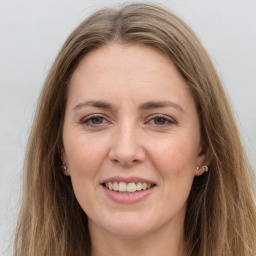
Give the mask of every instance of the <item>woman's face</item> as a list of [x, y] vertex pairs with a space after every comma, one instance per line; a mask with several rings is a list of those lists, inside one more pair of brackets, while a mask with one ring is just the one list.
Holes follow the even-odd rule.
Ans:
[[152, 48], [145, 46], [123, 46], [112, 43], [91, 52], [84, 57], [76, 69], [71, 79], [66, 108], [63, 133], [64, 148], [62, 156], [67, 165], [67, 175], [71, 176], [74, 191], [78, 201], [88, 217], [90, 230], [96, 230], [122, 236], [138, 236], [168, 228], [182, 229], [186, 208], [186, 204], [194, 176], [203, 174], [201, 169], [197, 170], [197, 166], [204, 164], [205, 159], [200, 140], [200, 127], [195, 104], [190, 92], [185, 82], [175, 67], [163, 54]]

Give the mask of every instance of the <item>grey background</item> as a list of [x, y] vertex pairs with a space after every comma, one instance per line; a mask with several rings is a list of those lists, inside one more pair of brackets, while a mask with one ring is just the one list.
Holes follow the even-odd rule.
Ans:
[[[13, 237], [19, 204], [23, 161], [26, 143], [38, 96], [45, 77], [59, 49], [71, 31], [87, 16], [103, 6], [112, 6], [125, 1], [55, 0], [34, 1], [30, 0], [0, 0], [0, 149], [0, 255], [11, 255], [7, 247], [13, 243]], [[255, 134], [256, 122], [256, 69], [256, 14], [256, 0], [168, 0], [164, 1], [147, 1], [160, 4], [172, 10], [187, 22], [200, 38], [208, 51], [228, 93], [237, 115], [238, 124], [241, 131], [246, 148], [255, 169], [256, 166], [256, 138]]]

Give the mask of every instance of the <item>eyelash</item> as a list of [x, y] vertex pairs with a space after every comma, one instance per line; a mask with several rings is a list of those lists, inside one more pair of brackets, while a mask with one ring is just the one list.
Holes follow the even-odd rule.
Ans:
[[[164, 128], [176, 123], [173, 119], [164, 115], [158, 114], [153, 115], [155, 116], [150, 116], [150, 118], [145, 123], [145, 124], [149, 124], [154, 126], [157, 127]], [[98, 128], [96, 127], [101, 127], [105, 124], [110, 124], [110, 122], [105, 118], [101, 115], [97, 114], [93, 114], [86, 117], [81, 120], [81, 123], [89, 127], [93, 127]], [[159, 124], [151, 123], [149, 122], [153, 121], [157, 119], [162, 119], [160, 120], [164, 121], [164, 124]], [[93, 124], [92, 121], [96, 119], [98, 119], [102, 120], [102, 122], [97, 124]]]
[[164, 122], [164, 124], [157, 124], [153, 123], [152, 125], [155, 125], [153, 126], [164, 128], [176, 123], [173, 119], [167, 116], [159, 114], [157, 114], [152, 117], [150, 117], [149, 121], [145, 122], [148, 123], [157, 119], [162, 119]]
[[[96, 114], [92, 115], [90, 115], [82, 119], [81, 123], [89, 127], [100, 127], [104, 124], [103, 123], [111, 123], [109, 122], [108, 122], [106, 118], [105, 119], [102, 115]], [[96, 120], [94, 119], [101, 119], [102, 121], [103, 122], [99, 124], [94, 124], [93, 125], [92, 120]]]

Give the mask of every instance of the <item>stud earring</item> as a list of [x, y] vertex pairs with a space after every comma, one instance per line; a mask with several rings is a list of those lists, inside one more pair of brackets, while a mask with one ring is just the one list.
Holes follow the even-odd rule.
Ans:
[[204, 165], [201, 167], [204, 172], [208, 172], [208, 166]]
[[67, 170], [66, 162], [64, 162], [63, 160], [62, 164], [62, 168], [64, 171], [65, 173]]
[[208, 172], [208, 166], [204, 165], [200, 168], [201, 167], [197, 167], [197, 170], [201, 169], [205, 172]]

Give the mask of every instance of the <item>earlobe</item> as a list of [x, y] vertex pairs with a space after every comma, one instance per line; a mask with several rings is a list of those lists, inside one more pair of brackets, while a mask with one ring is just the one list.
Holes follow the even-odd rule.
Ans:
[[202, 142], [200, 146], [200, 148], [198, 156], [198, 166], [196, 168], [195, 172], [195, 176], [201, 176], [203, 174], [208, 172], [210, 163], [211, 163], [211, 156], [209, 148], [206, 144], [207, 143]]
[[64, 175], [69, 176], [70, 176], [70, 172], [69, 172], [67, 163], [67, 159], [66, 155], [65, 150], [63, 147], [61, 150], [61, 159], [62, 163], [61, 168], [63, 172]]
[[62, 167], [61, 165], [62, 169], [62, 170], [64, 174], [64, 175], [69, 176], [70, 176], [70, 171], [69, 173], [68, 167], [65, 161], [62, 161]]
[[195, 176], [200, 176], [205, 173], [207, 173], [209, 169], [207, 165], [202, 165], [200, 168], [199, 165], [196, 169], [195, 174]]

